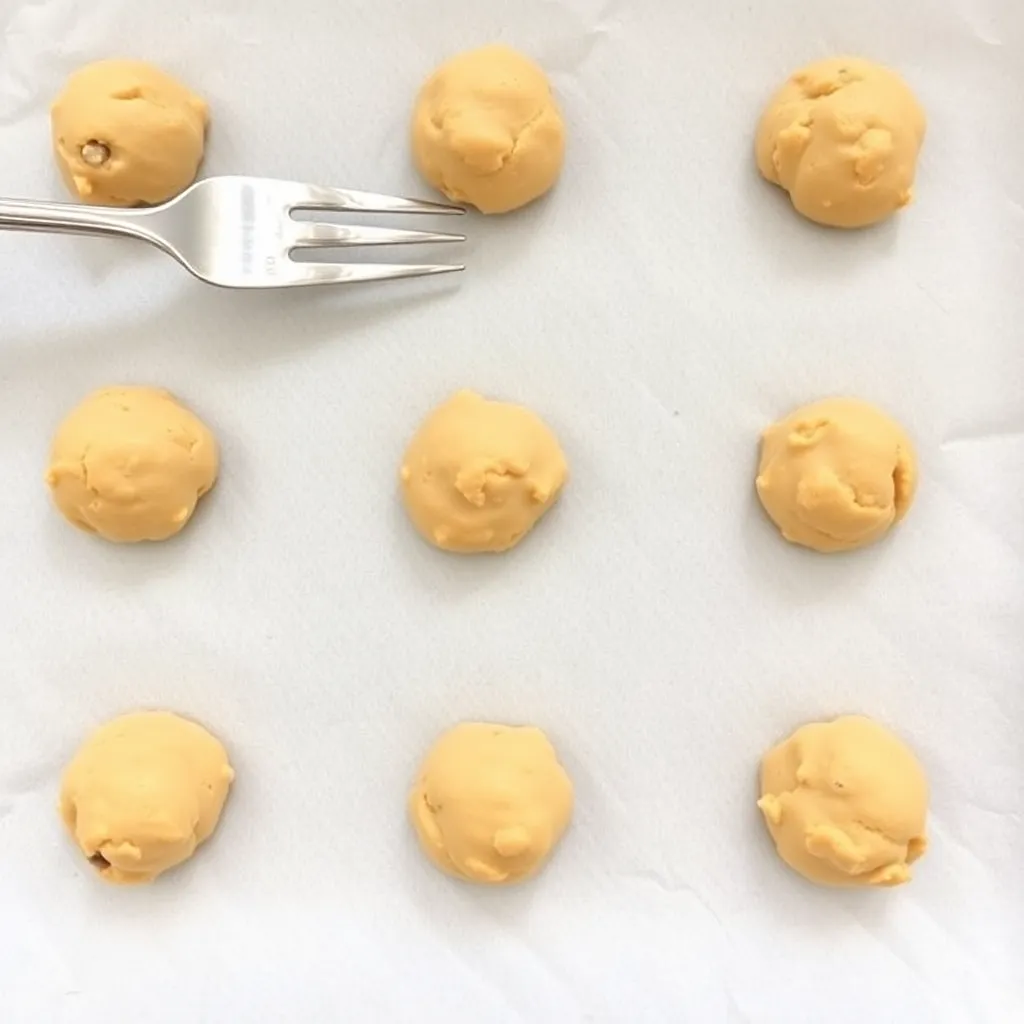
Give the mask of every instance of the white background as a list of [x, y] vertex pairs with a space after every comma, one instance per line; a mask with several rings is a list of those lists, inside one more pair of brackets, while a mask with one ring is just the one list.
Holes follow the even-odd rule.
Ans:
[[[202, 287], [160, 254], [127, 243], [11, 235], [0, 237], [0, 1015], [7, 1024], [109, 1021], [539, 1024], [1009, 1022], [1024, 1008], [1024, 752], [1024, 344], [1022, 321], [1024, 8], [1015, 0], [618, 0], [202, 0], [0, 0], [0, 195], [62, 197], [49, 152], [47, 106], [71, 70], [95, 58], [124, 55], [156, 61], [209, 99], [213, 116], [206, 173], [254, 173], [423, 196], [407, 153], [407, 121], [419, 82], [452, 51], [502, 39], [534, 55], [550, 73], [569, 126], [568, 166], [555, 193], [526, 211], [501, 219], [466, 218], [468, 271], [460, 279], [311, 294], [229, 294]], [[888, 892], [836, 892], [808, 887], [777, 862], [754, 805], [758, 755], [801, 722], [845, 712], [872, 714], [908, 738], [932, 781], [931, 848], [910, 886]], [[911, 81], [930, 117], [916, 204], [881, 229], [847, 235], [806, 225], [753, 170], [752, 131], [765, 98], [796, 65], [845, 50], [893, 64]], [[103, 719], [143, 705], [196, 716], [227, 742], [239, 777], [217, 835], [189, 865], [147, 888], [120, 890], [99, 884], [63, 835], [54, 808], [61, 769], [82, 738]], [[549, 732], [577, 785], [575, 824], [544, 875], [521, 889], [488, 892], [446, 880], [421, 861], [404, 819], [404, 798], [419, 757], [437, 732], [464, 717], [537, 724]], [[50, 507], [42, 477], [53, 427], [89, 389], [126, 381], [171, 387], [214, 428], [223, 445], [223, 477], [185, 534], [163, 545], [118, 549], [71, 530]], [[515, 552], [491, 559], [441, 555], [414, 537], [395, 498], [397, 460], [422, 415], [461, 386], [529, 404], [557, 430], [574, 472], [561, 504]], [[922, 484], [914, 511], [890, 541], [854, 556], [821, 558], [785, 545], [762, 518], [752, 488], [758, 430], [795, 405], [833, 393], [857, 394], [893, 412], [918, 442]]]

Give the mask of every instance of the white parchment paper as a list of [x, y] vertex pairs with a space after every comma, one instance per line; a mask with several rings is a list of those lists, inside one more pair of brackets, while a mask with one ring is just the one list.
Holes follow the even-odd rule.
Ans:
[[[0, 235], [0, 624], [0, 1018], [5, 1022], [544, 1024], [1006, 1022], [1023, 1017], [1024, 793], [1024, 343], [1022, 321], [1024, 7], [1015, 0], [515, 0], [178, 0], [0, 0], [0, 195], [61, 198], [48, 143], [47, 105], [73, 68], [98, 57], [129, 55], [161, 64], [209, 98], [214, 116], [206, 173], [250, 173], [422, 195], [405, 143], [412, 98], [422, 78], [450, 52], [498, 39], [525, 49], [550, 71], [570, 128], [568, 167], [554, 195], [513, 217], [467, 219], [469, 271], [460, 279], [342, 292], [237, 295], [204, 288], [155, 251], [91, 240]], [[931, 850], [908, 888], [879, 893], [817, 891], [780, 867], [753, 806], [758, 754], [801, 722], [854, 710], [880, 718], [913, 743], [932, 780]], [[799, 63], [845, 50], [893, 64], [913, 83], [930, 117], [916, 204], [882, 229], [846, 235], [808, 226], [753, 171], [752, 128], [767, 94]], [[63, 837], [54, 808], [60, 770], [82, 737], [101, 720], [139, 706], [170, 707], [202, 720], [229, 744], [239, 779], [217, 836], [190, 864], [151, 887], [121, 891], [100, 885]], [[438, 731], [464, 717], [537, 723], [551, 734], [578, 786], [576, 823], [549, 869], [532, 885], [495, 893], [452, 884], [422, 862], [404, 822], [404, 794], [421, 753]], [[225, 450], [222, 482], [178, 541], [126, 551], [75, 533], [51, 510], [41, 478], [54, 425], [91, 388], [128, 380], [175, 390], [216, 429]], [[397, 458], [420, 416], [460, 386], [523, 402], [540, 412], [562, 437], [575, 475], [561, 505], [519, 549], [503, 558], [461, 559], [432, 552], [413, 535], [394, 499]], [[857, 394], [893, 411], [917, 439], [923, 479], [917, 506], [890, 542], [852, 557], [818, 558], [784, 545], [758, 512], [752, 486], [758, 429], [794, 405], [835, 392]]]

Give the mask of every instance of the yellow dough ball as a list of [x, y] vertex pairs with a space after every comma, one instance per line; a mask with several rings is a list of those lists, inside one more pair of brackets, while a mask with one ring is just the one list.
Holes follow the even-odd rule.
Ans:
[[412, 127], [412, 146], [415, 163], [426, 180], [453, 201], [470, 203], [485, 214], [502, 213], [521, 207], [547, 192], [555, 183], [563, 165], [565, 145], [563, 121], [544, 71], [529, 58], [503, 45], [491, 45], [457, 55], [438, 68], [423, 85], [416, 102]]
[[438, 868], [460, 879], [494, 885], [519, 882], [539, 872], [569, 825], [573, 803], [573, 786], [547, 737], [538, 728], [464, 722], [442, 735], [428, 753], [409, 798], [410, 817], [422, 849]]
[[760, 120], [756, 137], [756, 161], [763, 178], [786, 189], [796, 210], [815, 223], [842, 228], [859, 228], [879, 222], [911, 202], [917, 158], [925, 136], [926, 120], [922, 108], [903, 78], [886, 67], [855, 57], [835, 57], [813, 63], [794, 73], [771, 99]]
[[500, 552], [511, 548], [525, 536], [557, 499], [569, 473], [565, 457], [553, 433], [532, 411], [514, 404], [488, 400], [470, 391], [461, 391], [433, 411], [421, 426], [405, 452], [400, 472], [403, 501], [414, 526], [426, 540], [445, 550], [463, 553]]
[[72, 193], [86, 203], [124, 206], [159, 203], [174, 197], [194, 181], [204, 153], [205, 133], [209, 117], [206, 103], [164, 72], [144, 62], [129, 60], [104, 60], [85, 66], [72, 75], [50, 109], [54, 150], [61, 174]]
[[826, 553], [850, 550], [875, 542], [906, 515], [914, 499], [918, 479], [914, 449], [904, 430], [884, 413], [869, 403], [850, 398], [831, 398], [798, 409], [763, 432], [756, 490], [765, 510], [787, 541]]
[[164, 540], [179, 532], [191, 518], [199, 498], [210, 490], [218, 476], [218, 444], [207, 427], [166, 391], [145, 387], [122, 387], [103, 389], [90, 395], [63, 421], [53, 440], [49, 470], [46, 476], [56, 506], [71, 524], [115, 543]]
[[900, 739], [878, 723], [861, 716], [845, 716], [830, 722], [805, 725], [763, 756], [760, 777], [759, 806], [778, 853], [787, 865], [814, 883], [836, 886], [895, 886], [910, 880], [909, 866], [922, 856], [928, 846], [925, 831], [928, 801], [927, 781], [920, 763]]
[[120, 884], [146, 883], [192, 856], [197, 847], [213, 835], [234, 776], [223, 745], [200, 725], [167, 712], [142, 712], [121, 716], [102, 726], [83, 744], [64, 773], [60, 798], [60, 814], [71, 836], [104, 881]]

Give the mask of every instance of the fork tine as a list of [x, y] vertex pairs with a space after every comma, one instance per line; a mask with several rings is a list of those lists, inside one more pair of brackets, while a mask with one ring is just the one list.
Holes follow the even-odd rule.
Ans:
[[465, 235], [401, 229], [393, 229], [374, 226], [357, 226], [322, 223], [296, 222], [296, 231], [292, 246], [298, 248], [334, 247], [440, 243], [466, 241]]
[[402, 279], [437, 275], [465, 270], [464, 265], [412, 264], [383, 264], [363, 263], [349, 264], [339, 263], [333, 264], [293, 263], [291, 267], [291, 278], [283, 284], [297, 286], [357, 283]]
[[292, 208], [298, 210], [334, 210], [346, 212], [458, 215], [466, 212], [462, 207], [429, 201], [417, 200], [364, 191], [303, 185], [296, 184], [295, 197], [292, 201]]

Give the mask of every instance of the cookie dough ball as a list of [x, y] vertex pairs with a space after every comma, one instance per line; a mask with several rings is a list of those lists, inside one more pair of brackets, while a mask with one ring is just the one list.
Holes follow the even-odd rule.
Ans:
[[532, 411], [518, 405], [486, 399], [470, 391], [461, 391], [432, 412], [417, 432], [406, 450], [400, 473], [403, 502], [414, 525], [426, 540], [445, 550], [464, 553], [502, 552], [516, 545], [555, 502], [565, 482], [568, 472], [565, 457], [553, 433]]
[[900, 739], [870, 718], [849, 715], [830, 722], [806, 725], [764, 755], [761, 766], [759, 806], [780, 858], [794, 870], [815, 883], [836, 886], [895, 886], [910, 880], [909, 866], [923, 855], [927, 846], [925, 830], [928, 800], [927, 781], [919, 761]]
[[426, 757], [409, 798], [410, 818], [424, 852], [438, 868], [460, 879], [495, 885], [519, 882], [540, 871], [569, 825], [573, 803], [573, 786], [546, 735], [538, 728], [463, 722], [441, 736]]
[[915, 496], [917, 480], [916, 461], [912, 444], [903, 429], [884, 413], [869, 403], [850, 398], [829, 398], [798, 409], [763, 432], [756, 489], [764, 509], [788, 541], [822, 552], [837, 552], [861, 547], [876, 541], [905, 516]]
[[90, 395], [62, 422], [53, 441], [50, 464], [46, 478], [59, 511], [75, 526], [116, 543], [166, 539], [179, 532], [191, 518], [199, 498], [212, 488], [218, 472], [218, 447], [209, 429], [166, 391], [145, 387], [122, 387], [103, 389]]
[[412, 129], [412, 146], [415, 163], [426, 180], [453, 201], [470, 203], [485, 214], [502, 213], [521, 207], [547, 192], [558, 178], [564, 159], [564, 124], [547, 79], [540, 67], [526, 56], [502, 45], [492, 45], [457, 55], [437, 69], [424, 84], [416, 101]]
[[223, 745], [200, 725], [167, 712], [144, 712], [120, 716], [97, 730], [82, 746], [64, 773], [60, 799], [60, 814], [75, 843], [104, 880], [119, 885], [147, 882], [188, 859], [214, 832], [234, 776]]
[[911, 202], [917, 158], [925, 136], [925, 114], [905, 80], [890, 69], [856, 57], [835, 57], [808, 65], [792, 75], [770, 101], [761, 118], [756, 135], [756, 166], [765, 179], [786, 189], [797, 212], [822, 225], [844, 228], [859, 228], [879, 222]]
[[159, 203], [174, 197], [194, 181], [204, 153], [204, 139], [209, 117], [206, 103], [164, 72], [139, 60], [104, 60], [83, 67], [71, 76], [51, 108], [52, 139], [58, 166], [70, 192], [86, 203], [124, 206]]

